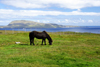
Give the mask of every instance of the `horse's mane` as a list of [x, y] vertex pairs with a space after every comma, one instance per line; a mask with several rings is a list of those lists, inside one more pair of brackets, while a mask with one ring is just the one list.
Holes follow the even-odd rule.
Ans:
[[47, 34], [46, 30], [45, 32], [44, 30], [43, 32]]
[[48, 40], [49, 39], [52, 41], [51, 37], [49, 35], [46, 31], [42, 31], [48, 36]]
[[50, 37], [46, 31], [43, 31], [46, 35]]

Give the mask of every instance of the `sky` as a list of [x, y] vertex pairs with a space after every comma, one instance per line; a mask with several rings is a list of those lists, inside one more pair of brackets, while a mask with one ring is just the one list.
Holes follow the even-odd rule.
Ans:
[[11, 22], [15, 20], [26, 20], [38, 22], [43, 23], [50, 23], [62, 25], [66, 25], [81, 26], [100, 26], [100, 0], [0, 0], [0, 26], [3, 25], [7, 25]]

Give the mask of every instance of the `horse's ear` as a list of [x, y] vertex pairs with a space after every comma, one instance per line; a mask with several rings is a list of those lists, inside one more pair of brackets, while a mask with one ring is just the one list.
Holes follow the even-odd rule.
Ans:
[[47, 33], [46, 32], [45, 29], [43, 32]]
[[46, 30], [45, 32], [44, 30], [43, 32], [47, 34]]

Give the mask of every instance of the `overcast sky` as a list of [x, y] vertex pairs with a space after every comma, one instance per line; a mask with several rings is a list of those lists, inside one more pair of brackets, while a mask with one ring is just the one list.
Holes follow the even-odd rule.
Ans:
[[51, 23], [64, 25], [68, 25], [83, 26], [100, 26], [100, 0], [0, 0], [0, 25], [6, 25], [10, 23], [11, 21], [18, 20], [26, 20], [39, 22], [44, 23]]

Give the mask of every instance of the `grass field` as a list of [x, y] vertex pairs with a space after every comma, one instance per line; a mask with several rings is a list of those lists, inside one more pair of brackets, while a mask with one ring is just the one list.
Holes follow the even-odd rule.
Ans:
[[[82, 33], [84, 34], [79, 33], [75, 34], [73, 33], [69, 34], [66, 32], [62, 33], [62, 35], [58, 33], [49, 33], [53, 40], [53, 45], [40, 45], [41, 44], [41, 40], [39, 39], [35, 39], [35, 46], [30, 46], [29, 43], [29, 36], [28, 38], [29, 33], [27, 32], [20, 32], [22, 33], [10, 34], [0, 34], [0, 67], [100, 67], [100, 34], [94, 34]], [[21, 42], [21, 44], [15, 44], [15, 42]], [[47, 43], [48, 44], [48, 40]]]

